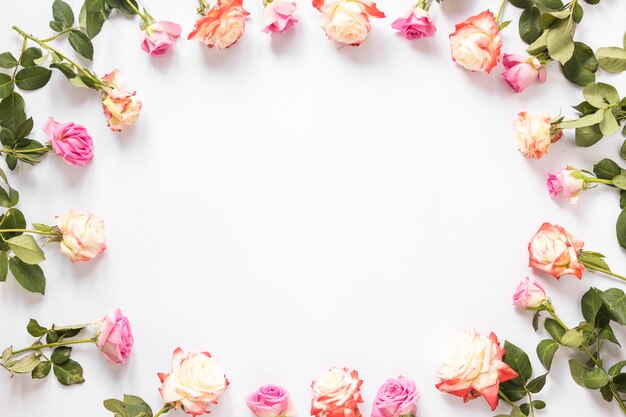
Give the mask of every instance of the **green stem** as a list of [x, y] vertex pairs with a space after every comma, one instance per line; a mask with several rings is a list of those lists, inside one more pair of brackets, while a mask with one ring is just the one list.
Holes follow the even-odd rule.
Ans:
[[45, 344], [39, 345], [34, 345], [18, 350], [12, 352], [12, 356], [29, 351], [36, 350], [40, 350], [46, 348], [50, 348], [75, 344], [90, 343], [94, 342], [94, 339], [90, 338], [86, 338], [84, 339], [79, 339], [63, 341]]
[[0, 153], [11, 154], [13, 155], [20, 154], [36, 153], [45, 151], [48, 152], [52, 150], [52, 148], [48, 146], [44, 147], [31, 149], [15, 150], [7, 148], [0, 149]]
[[588, 177], [583, 177], [584, 181], [588, 183], [599, 183], [608, 185], [613, 186], [613, 182], [614, 181], [605, 179]]
[[515, 405], [506, 395], [506, 394], [501, 390], [498, 391], [500, 397], [508, 404], [512, 407], [515, 407]]
[[198, 0], [200, 6], [197, 11], [198, 11], [199, 14], [203, 15], [207, 12], [206, 11], [210, 9], [210, 7], [209, 3], [205, 0]]
[[172, 406], [168, 403], [167, 402], [154, 416], [154, 417], [158, 417], [168, 412], [172, 409]]
[[149, 24], [154, 23], [150, 21], [145, 14], [141, 13], [139, 9], [133, 4], [131, 0], [125, 0], [125, 1], [128, 5], [146, 24]]
[[583, 260], [580, 260], [581, 264], [583, 265], [590, 270], [594, 270], [614, 277], [620, 279], [624, 281], [626, 281], [626, 276], [623, 276], [619, 274], [613, 272], [607, 269], [602, 268], [588, 263]]
[[535, 417], [535, 409], [534, 409], [532, 396], [530, 392], [528, 392], [529, 404], [531, 415], [531, 417]]
[[56, 236], [57, 234], [58, 233], [52, 232], [48, 232], [35, 230], [25, 229], [0, 229], [0, 234], [5, 233], [31, 233], [45, 235]]
[[72, 31], [73, 30], [80, 29], [76, 27], [77, 28], [69, 28], [61, 32], [60, 32], [53, 36], [45, 39], [40, 40], [43, 42], [49, 42], [54, 40], [63, 35]]
[[502, 0], [501, 4], [495, 17], [495, 20], [498, 25], [500, 22], [501, 15], [505, 5], [506, 4], [508, 0]]

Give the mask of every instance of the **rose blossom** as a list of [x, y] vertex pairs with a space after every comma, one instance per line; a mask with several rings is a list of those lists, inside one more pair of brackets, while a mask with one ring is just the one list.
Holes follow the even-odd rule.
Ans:
[[371, 29], [370, 18], [375, 17], [380, 18], [384, 18], [385, 14], [378, 9], [375, 3], [368, 0], [313, 0], [313, 6], [319, 10], [323, 15], [321, 26], [329, 39], [348, 45], [358, 46], [366, 37]]
[[106, 316], [98, 322], [98, 328], [96, 332], [97, 336], [97, 343], [98, 347], [102, 352], [107, 360], [112, 363], [123, 364], [127, 358], [131, 353], [134, 341], [130, 324], [128, 318], [124, 316], [120, 309], [116, 309], [112, 314]]
[[565, 199], [572, 205], [577, 203], [580, 192], [585, 188], [585, 182], [583, 172], [569, 166], [555, 173], [549, 173], [547, 179], [547, 186], [550, 196], [555, 199], [562, 194]]
[[130, 93], [122, 89], [124, 78], [123, 74], [120, 70], [115, 70], [101, 79], [104, 85], [101, 93], [103, 108], [109, 127], [114, 131], [121, 131], [124, 127], [132, 125], [138, 118], [143, 104], [135, 97], [135, 92]]
[[229, 383], [223, 371], [208, 352], [186, 353], [180, 348], [176, 348], [173, 355], [172, 368], [171, 372], [158, 374], [162, 385], [159, 391], [164, 401], [176, 409], [181, 408], [187, 413], [196, 416], [208, 413], [208, 405], [216, 404], [219, 397], [227, 388]]
[[241, 37], [245, 30], [245, 19], [250, 13], [243, 9], [242, 0], [218, 0], [213, 7], [205, 11], [205, 15], [197, 20], [194, 30], [189, 34], [188, 39], [194, 39], [202, 42], [210, 48], [223, 49], [230, 47]]
[[294, 15], [297, 10], [296, 4], [294, 1], [284, 0], [274, 0], [267, 4], [264, 9], [263, 22], [263, 27], [262, 32], [275, 32], [279, 33], [291, 29], [298, 20]]
[[518, 149], [525, 157], [538, 159], [544, 156], [548, 151], [552, 143], [557, 142], [562, 136], [562, 130], [553, 126], [553, 120], [550, 116], [539, 114], [534, 114], [520, 111], [514, 123], [514, 130]]
[[89, 261], [93, 259], [106, 250], [106, 246], [103, 235], [104, 231], [103, 220], [96, 217], [86, 212], [78, 210], [71, 210], [67, 213], [57, 217], [57, 226], [61, 235], [61, 239], [60, 246], [61, 252], [70, 258], [72, 262]]
[[43, 127], [44, 132], [48, 135], [49, 142], [54, 152], [68, 163], [77, 166], [84, 166], [93, 159], [93, 154], [92, 150], [93, 142], [91, 137], [84, 126], [71, 123], [58, 123], [50, 116]]
[[538, 281], [531, 281], [527, 276], [526, 279], [521, 281], [517, 287], [513, 297], [513, 304], [523, 309], [536, 309], [540, 307], [544, 301], [548, 300], [543, 286]]
[[436, 31], [436, 27], [430, 18], [429, 13], [425, 10], [419, 7], [415, 7], [402, 17], [395, 20], [392, 24], [392, 28], [398, 30], [407, 40], [414, 40], [433, 36]]
[[499, 384], [515, 378], [519, 375], [501, 360], [506, 352], [501, 347], [495, 334], [491, 333], [488, 337], [481, 334], [473, 328], [464, 332], [455, 345], [452, 351], [448, 353], [443, 362], [437, 369], [437, 376], [440, 381], [436, 386], [439, 390], [462, 398], [466, 402], [482, 396], [494, 411], [498, 403]]
[[290, 400], [289, 395], [283, 387], [269, 384], [259, 388], [259, 389], [245, 398], [245, 402], [254, 415], [258, 417], [289, 417], [294, 415], [293, 407]]
[[166, 21], [161, 21], [150, 24], [142, 31], [141, 42], [141, 48], [146, 52], [154, 56], [162, 56], [166, 54], [171, 46], [174, 45], [181, 34], [181, 27], [177, 23]]
[[419, 398], [419, 394], [416, 388], [415, 382], [400, 375], [398, 378], [390, 378], [380, 387], [374, 401], [372, 412], [372, 417], [388, 417], [415, 416], [417, 412], [417, 407], [416, 403]]
[[316, 417], [362, 417], [357, 405], [363, 402], [360, 393], [360, 388], [363, 381], [359, 379], [358, 372], [354, 371], [350, 372], [347, 368], [336, 368], [331, 369], [312, 383], [313, 396], [310, 415]]
[[496, 66], [500, 59], [500, 54], [502, 43], [499, 33], [498, 24], [495, 19], [493, 14], [488, 10], [471, 17], [465, 21], [456, 25], [455, 32], [449, 36], [453, 60], [461, 66], [470, 71], [483, 71], [488, 73]]
[[545, 222], [528, 244], [529, 256], [529, 266], [546, 272], [558, 279], [563, 275], [572, 274], [581, 279], [584, 266], [578, 261], [578, 254], [584, 246], [584, 242], [569, 234], [563, 227]]
[[506, 70], [501, 74], [506, 81], [518, 94], [538, 79], [542, 84], [546, 78], [546, 70], [537, 58], [533, 56], [525, 57], [518, 55], [504, 53], [503, 64]]

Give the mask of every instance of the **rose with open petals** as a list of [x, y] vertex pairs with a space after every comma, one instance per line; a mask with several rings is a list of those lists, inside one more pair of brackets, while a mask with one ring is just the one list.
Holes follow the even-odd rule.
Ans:
[[518, 93], [522, 91], [532, 84], [534, 81], [539, 80], [542, 84], [546, 78], [546, 69], [535, 56], [525, 57], [513, 54], [504, 54], [503, 64], [505, 68], [505, 70], [502, 75], [506, 82]]
[[141, 48], [146, 52], [154, 56], [162, 56], [166, 54], [170, 48], [170, 47], [174, 45], [181, 34], [181, 27], [177, 23], [166, 21], [162, 21], [153, 23], [145, 28], [142, 32], [141, 43]]
[[562, 136], [562, 131], [555, 126], [553, 120], [550, 116], [539, 114], [534, 114], [520, 111], [514, 123], [514, 130], [518, 149], [525, 157], [538, 159], [546, 155], [552, 143], [557, 142]]
[[495, 334], [491, 333], [488, 337], [480, 334], [475, 328], [464, 332], [455, 345], [452, 351], [448, 353], [443, 362], [437, 369], [437, 377], [441, 381], [435, 385], [439, 390], [462, 398], [466, 402], [482, 396], [494, 411], [499, 400], [499, 384], [518, 377], [517, 373], [501, 360], [506, 352], [501, 347]]
[[174, 350], [171, 373], [158, 373], [162, 385], [159, 391], [164, 401], [176, 409], [181, 408], [187, 413], [196, 416], [209, 413], [208, 408], [210, 404], [216, 404], [219, 397], [227, 388], [229, 383], [223, 371], [208, 352], [186, 353], [180, 348]]
[[419, 398], [419, 394], [416, 388], [415, 382], [400, 375], [398, 378], [389, 378], [379, 389], [372, 408], [372, 417], [414, 417], [417, 413], [417, 401]]
[[120, 70], [115, 70], [102, 78], [103, 88], [102, 86], [101, 94], [103, 109], [108, 122], [108, 126], [114, 131], [121, 131], [125, 127], [132, 125], [139, 117], [142, 106], [142, 104], [135, 96], [136, 92], [128, 92], [122, 89], [124, 79], [123, 74]]
[[398, 30], [407, 40], [415, 40], [428, 37], [432, 37], [436, 31], [436, 27], [430, 18], [429, 13], [425, 10], [419, 7], [415, 7], [403, 16], [395, 20], [392, 24], [392, 28]]
[[294, 415], [294, 410], [287, 392], [283, 387], [269, 384], [259, 388], [259, 389], [245, 398], [246, 403], [249, 408], [256, 417], [290, 417]]
[[72, 123], [58, 123], [50, 116], [43, 127], [44, 132], [48, 135], [48, 140], [54, 152], [69, 164], [77, 166], [84, 166], [93, 159], [93, 150], [92, 152], [93, 141], [85, 127]]
[[106, 250], [106, 245], [104, 239], [104, 231], [103, 220], [96, 217], [86, 212], [78, 210], [71, 210], [67, 213], [57, 217], [57, 225], [61, 239], [60, 246], [61, 252], [70, 258], [72, 262], [90, 261]]
[[546, 272], [558, 279], [564, 275], [572, 274], [581, 280], [584, 267], [579, 261], [578, 256], [579, 252], [583, 249], [584, 241], [578, 239], [566, 231], [563, 227], [545, 222], [528, 244], [529, 257], [529, 266]]
[[204, 11], [205, 15], [197, 20], [194, 30], [189, 34], [188, 39], [194, 39], [202, 42], [210, 48], [223, 49], [230, 47], [242, 36], [245, 30], [245, 19], [250, 13], [243, 9], [242, 0], [219, 0], [209, 9]]
[[578, 170], [569, 166], [555, 173], [549, 173], [547, 179], [547, 186], [550, 196], [555, 199], [562, 195], [568, 202], [568, 203], [573, 205], [578, 202], [579, 195], [585, 188], [584, 174], [579, 170]]
[[539, 309], [545, 301], [548, 300], [543, 286], [538, 281], [531, 281], [527, 276], [526, 279], [520, 282], [513, 296], [513, 304], [523, 309]]
[[267, 33], [272, 32], [278, 33], [287, 31], [293, 27], [297, 23], [297, 19], [294, 15], [297, 10], [296, 4], [294, 1], [284, 0], [273, 0], [265, 6], [263, 18], [263, 27], [262, 31]]
[[107, 315], [97, 323], [98, 327], [96, 331], [98, 347], [110, 363], [123, 364], [131, 353], [134, 341], [130, 324], [128, 318], [124, 316], [120, 309], [117, 309], [111, 313]]
[[470, 71], [482, 71], [488, 73], [499, 63], [502, 44], [497, 23], [492, 13], [488, 10], [471, 17], [465, 21], [456, 25], [455, 32], [449, 36], [453, 60], [462, 67]]
[[313, 6], [319, 10], [323, 15], [321, 26], [329, 39], [348, 45], [357, 46], [364, 41], [371, 29], [370, 18], [374, 17], [379, 18], [384, 18], [385, 14], [377, 8], [375, 3], [368, 0], [313, 0]]
[[332, 368], [312, 383], [313, 397], [311, 407], [311, 416], [320, 417], [362, 417], [357, 405], [363, 402], [360, 392], [360, 388], [363, 381], [359, 379], [358, 371], [350, 371], [346, 368]]

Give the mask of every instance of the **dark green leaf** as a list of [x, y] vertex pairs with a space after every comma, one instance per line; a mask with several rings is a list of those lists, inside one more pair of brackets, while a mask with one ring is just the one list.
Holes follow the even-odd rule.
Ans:
[[69, 28], [73, 26], [75, 18], [72, 9], [68, 4], [61, 0], [54, 0], [52, 7], [53, 17], [55, 21], [62, 23], [64, 27]]
[[0, 67], [3, 68], [10, 69], [15, 68], [18, 64], [18, 62], [16, 58], [9, 52], [5, 52], [0, 54]]
[[532, 321], [532, 325], [535, 332], [538, 330], [539, 325], [540, 311], [536, 311], [534, 315]]
[[86, 28], [87, 34], [91, 40], [92, 39], [99, 34], [101, 30], [106, 19], [106, 17], [103, 11], [86, 11]]
[[600, 389], [600, 392], [604, 400], [608, 402], [611, 402], [613, 398], [613, 395], [610, 384], [608, 384], [606, 385]]
[[53, 20], [49, 22], [49, 27], [54, 31], [59, 33], [63, 31], [64, 29], [64, 25], [60, 22]]
[[86, 0], [85, 3], [85, 7], [87, 11], [102, 11], [105, 5], [105, 1], [103, 0]]
[[51, 361], [56, 365], [62, 365], [68, 361], [70, 357], [72, 348], [64, 346], [60, 347], [59, 347], [54, 350], [51, 356]]
[[76, 77], [76, 73], [74, 69], [70, 64], [64, 63], [52, 63], [51, 65], [50, 63], [50, 68], [54, 68], [59, 70], [64, 75], [69, 79]]
[[41, 49], [37, 47], [30, 47], [25, 49], [20, 56], [20, 64], [25, 67], [35, 66], [35, 61], [43, 56], [43, 53]]
[[521, 14], [519, 21], [519, 30], [520, 36], [525, 43], [531, 44], [538, 39], [541, 34], [542, 30], [540, 23], [541, 11], [535, 6], [528, 8]]
[[32, 378], [35, 379], [41, 379], [47, 377], [51, 369], [51, 362], [49, 361], [42, 361], [34, 368], [31, 374]]
[[596, 323], [596, 317], [598, 312], [603, 304], [602, 298], [600, 297], [601, 291], [596, 288], [592, 287], [583, 296], [581, 300], [581, 308], [583, 316], [587, 322], [594, 324]]
[[617, 376], [626, 365], [626, 361], [621, 361], [610, 367], [608, 372], [611, 377], [613, 377]]
[[589, 147], [593, 145], [603, 138], [603, 136], [599, 128], [599, 125], [596, 125], [578, 128], [576, 128], [575, 133], [575, 145], [582, 147]]
[[515, 402], [520, 400], [527, 395], [527, 391], [523, 386], [516, 384], [511, 381], [508, 381], [500, 384], [500, 388], [511, 401]]
[[15, 138], [19, 140], [24, 138], [29, 134], [31, 133], [33, 128], [34, 124], [32, 117], [26, 120], [19, 125], [15, 134]]
[[53, 365], [53, 371], [58, 381], [63, 385], [67, 386], [76, 384], [80, 384], [84, 382], [83, 373], [83, 369], [81, 365], [71, 359], [61, 365]]
[[532, 376], [532, 367], [527, 354], [521, 349], [515, 345], [505, 340], [504, 348], [506, 352], [502, 360], [518, 373], [520, 379], [525, 383]]
[[25, 109], [24, 111], [25, 105], [24, 100], [20, 94], [14, 92], [0, 101], [0, 119], [3, 123], [3, 127], [9, 129], [14, 135], [19, 126], [26, 118]]
[[598, 335], [599, 338], [603, 340], [607, 340], [621, 347], [621, 345], [617, 339], [611, 327], [610, 326], [606, 326], [601, 329]]
[[537, 4], [549, 9], [556, 10], [561, 9], [563, 6], [563, 2], [560, 0], [535, 0], [536, 4]]
[[553, 340], [549, 339], [545, 339], [540, 342], [537, 347], [537, 354], [541, 362], [547, 370], [550, 370], [551, 364], [554, 356], [559, 347], [559, 345]]
[[8, 274], [8, 255], [4, 252], [0, 252], [0, 282], [5, 282]]
[[9, 258], [9, 268], [16, 281], [24, 288], [28, 291], [35, 293], [44, 294], [45, 292], [45, 277], [41, 268], [37, 265], [30, 265], [25, 263], [19, 259], [15, 258]]
[[560, 343], [562, 338], [566, 331], [555, 319], [547, 318], [544, 323], [544, 327], [549, 334], [551, 335], [554, 340]]
[[603, 301], [604, 305], [607, 309], [613, 320], [617, 321], [620, 325], [626, 325], [626, 294], [621, 290], [616, 288], [612, 288], [601, 293], [601, 297]]
[[582, 115], [588, 115], [596, 112], [597, 108], [593, 106], [586, 101], [583, 101], [577, 105], [572, 107], [578, 111]]
[[12, 79], [9, 75], [2, 73], [0, 73], [0, 99], [8, 97], [13, 91], [14, 89], [14, 83]]
[[510, 3], [514, 6], [520, 8], [525, 9], [529, 7], [533, 6], [533, 0], [509, 0]]
[[82, 56], [92, 61], [94, 51], [93, 46], [88, 36], [84, 33], [78, 30], [72, 30], [69, 34], [68, 40], [73, 49], [77, 52]]
[[532, 393], [536, 393], [540, 392], [543, 388], [546, 382], [547, 373], [546, 373], [528, 382], [527, 387], [528, 391]]
[[574, 52], [571, 59], [562, 66], [563, 73], [567, 79], [575, 84], [583, 87], [595, 81], [595, 73], [598, 68], [598, 62], [591, 48], [581, 42], [574, 42]]
[[616, 232], [618, 241], [621, 247], [626, 249], [626, 207], [620, 213], [617, 220], [616, 227]]
[[610, 180], [616, 176], [621, 174], [621, 167], [616, 163], [610, 159], [606, 158], [595, 164], [593, 169], [594, 173], [598, 178]]
[[539, 400], [535, 400], [531, 403], [533, 403], [533, 407], [540, 410], [545, 408], [546, 407], [546, 403], [543, 401]]
[[13, 155], [6, 155], [5, 160], [7, 165], [10, 170], [14, 170], [17, 164], [17, 158]]
[[48, 329], [42, 326], [34, 319], [30, 319], [30, 320], [27, 326], [27, 330], [30, 335], [36, 338], [38, 338], [46, 334]]
[[[131, 15], [135, 15], [136, 13], [134, 9], [130, 7], [129, 6], [126, 2], [126, 0], [106, 0], [106, 2], [111, 8], [115, 8], [118, 9], [124, 13]], [[139, 7], [136, 2], [135, 0], [131, 0], [131, 1], [137, 10]]]
[[16, 74], [16, 86], [23, 90], [36, 90], [46, 85], [50, 79], [52, 71], [46, 68], [38, 66], [33, 66], [31, 67], [24, 68]]

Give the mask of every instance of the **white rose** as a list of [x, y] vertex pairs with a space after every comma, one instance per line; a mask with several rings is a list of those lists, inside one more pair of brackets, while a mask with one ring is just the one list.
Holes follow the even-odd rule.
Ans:
[[321, 25], [329, 39], [334, 40], [347, 45], [359, 45], [366, 37], [371, 30], [370, 17], [385, 17], [384, 13], [377, 9], [375, 3], [365, 0], [331, 0], [327, 1], [319, 0], [314, 0], [314, 6], [324, 14]]
[[61, 252], [70, 258], [72, 262], [87, 261], [91, 260], [106, 250], [106, 246], [104, 239], [104, 231], [103, 220], [96, 217], [86, 212], [78, 210], [70, 210], [69, 212], [57, 217], [57, 226], [62, 235], [62, 239], [60, 245]]

